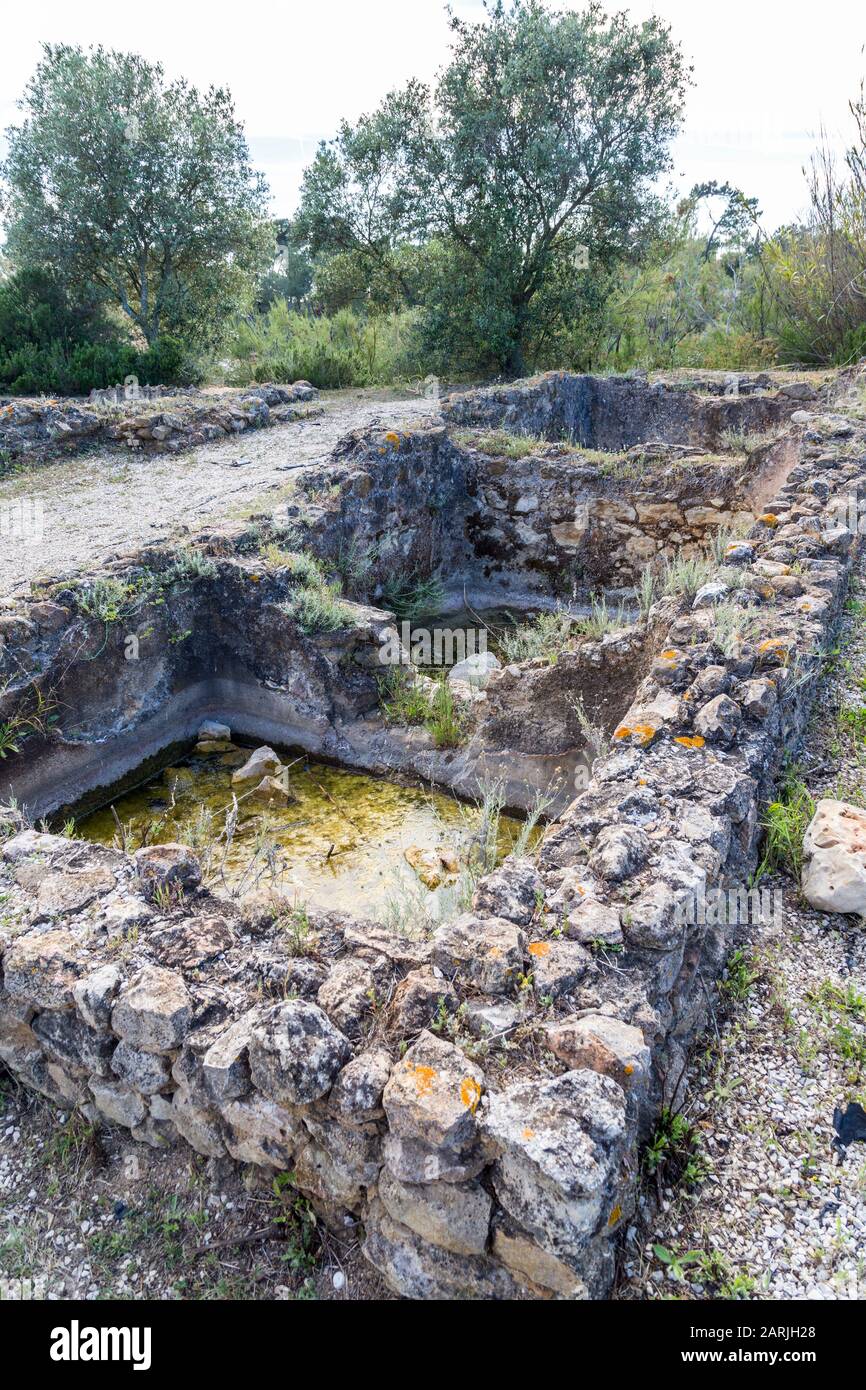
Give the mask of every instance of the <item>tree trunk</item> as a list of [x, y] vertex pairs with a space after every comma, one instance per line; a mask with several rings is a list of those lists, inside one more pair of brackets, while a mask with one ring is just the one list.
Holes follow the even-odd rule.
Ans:
[[517, 338], [511, 344], [506, 365], [506, 373], [513, 378], [525, 377], [526, 369], [522, 342]]
[[526, 367], [523, 347], [528, 305], [528, 299], [514, 297], [512, 301], [514, 313], [514, 324], [512, 341], [510, 345], [506, 369], [510, 377], [519, 378], [526, 375]]

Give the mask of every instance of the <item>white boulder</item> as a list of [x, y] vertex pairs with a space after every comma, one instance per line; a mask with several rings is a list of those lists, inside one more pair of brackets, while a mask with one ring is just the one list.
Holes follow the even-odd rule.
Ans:
[[850, 804], [832, 799], [822, 799], [817, 804], [814, 816], [807, 829], [803, 840], [804, 860], [802, 875], [802, 894], [812, 906], [822, 911], [866, 914], [866, 811]]

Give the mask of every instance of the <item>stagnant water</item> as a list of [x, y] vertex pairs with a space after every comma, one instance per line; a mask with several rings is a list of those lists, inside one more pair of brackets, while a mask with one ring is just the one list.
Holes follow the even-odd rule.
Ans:
[[[205, 863], [207, 880], [239, 893], [274, 887], [294, 904], [394, 919], [400, 914], [440, 916], [456, 893], [466, 865], [477, 857], [482, 811], [438, 790], [385, 780], [301, 756], [297, 761], [286, 753], [292, 799], [288, 806], [263, 808], [247, 801], [240, 804], [237, 828], [228, 841], [223, 827], [232, 804], [231, 774], [250, 750], [191, 757], [77, 822], [76, 835], [104, 844], [121, 843], [113, 807], [131, 851], [145, 844], [180, 840], [192, 844]], [[502, 814], [496, 835], [496, 860], [508, 855], [522, 828], [519, 819]], [[442, 884], [431, 890], [407, 860], [407, 851], [429, 851], [433, 856], [421, 869], [427, 879], [441, 874]]]

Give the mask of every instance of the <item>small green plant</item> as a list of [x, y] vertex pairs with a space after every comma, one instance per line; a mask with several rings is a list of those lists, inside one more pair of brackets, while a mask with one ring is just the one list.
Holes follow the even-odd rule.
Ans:
[[658, 1260], [667, 1267], [672, 1277], [676, 1280], [681, 1282], [685, 1279], [687, 1269], [701, 1264], [705, 1257], [704, 1252], [696, 1249], [684, 1252], [681, 1256], [659, 1244], [655, 1244], [652, 1249]]
[[719, 1294], [722, 1299], [736, 1301], [746, 1298], [755, 1290], [755, 1280], [741, 1271], [736, 1271], [720, 1287]]
[[55, 1165], [61, 1168], [77, 1171], [83, 1162], [94, 1150], [98, 1145], [97, 1128], [78, 1111], [73, 1111], [66, 1122], [52, 1133], [43, 1150], [43, 1161], [48, 1165]]
[[[537, 791], [533, 804], [526, 816], [510, 853], [516, 858], [525, 857], [537, 838], [536, 832], [540, 821], [553, 804], [558, 787], [554, 785], [546, 792]], [[544, 903], [543, 893], [539, 893], [536, 898], [536, 912], [542, 911]]]
[[662, 591], [666, 596], [679, 595], [691, 600], [697, 592], [713, 575], [714, 567], [705, 555], [697, 554], [689, 556], [678, 556], [667, 561], [664, 566], [660, 581]]
[[474, 433], [470, 431], [458, 431], [456, 437], [459, 443], [477, 448], [481, 452], [494, 457], [505, 457], [516, 460], [526, 457], [544, 445], [546, 441], [539, 437], [526, 434], [513, 434], [504, 430], [495, 430], [483, 433]]
[[197, 580], [213, 578], [217, 575], [218, 568], [214, 560], [197, 549], [182, 549], [177, 552], [171, 565], [160, 577], [164, 585], [171, 586], [176, 584], [191, 583]]
[[642, 572], [636, 592], [641, 616], [646, 621], [652, 606], [659, 594], [659, 580], [651, 568], [647, 567]]
[[330, 562], [335, 573], [340, 577], [345, 589], [349, 592], [354, 593], [361, 589], [368, 583], [378, 552], [377, 546], [362, 546], [354, 536], [348, 543], [341, 541]]
[[400, 621], [412, 622], [423, 616], [434, 614], [441, 609], [444, 599], [444, 591], [440, 580], [434, 576], [423, 576], [413, 573], [393, 576], [383, 583], [380, 607], [392, 610]]
[[334, 631], [351, 626], [352, 622], [351, 610], [341, 601], [338, 586], [325, 584], [317, 587], [300, 586], [281, 606], [284, 611], [289, 613], [305, 635]]
[[379, 680], [379, 693], [381, 709], [387, 722], [397, 725], [413, 727], [423, 725], [430, 715], [430, 698], [428, 690], [415, 676], [414, 668], [405, 666], [390, 666]]
[[79, 610], [87, 616], [95, 618], [107, 625], [127, 616], [131, 609], [131, 602], [133, 591], [130, 585], [111, 578], [97, 578], [82, 585], [76, 592], [76, 599]]
[[755, 985], [762, 977], [762, 970], [756, 966], [747, 950], [738, 947], [728, 959], [725, 977], [719, 987], [721, 992], [733, 1001], [742, 1002], [748, 998]]
[[437, 681], [435, 690], [429, 705], [428, 715], [425, 720], [425, 726], [432, 737], [436, 747], [441, 749], [457, 747], [464, 741], [465, 733], [463, 717], [456, 703], [446, 676]]
[[585, 708], [584, 700], [582, 695], [578, 695], [572, 703], [585, 744], [585, 753], [592, 763], [607, 751], [610, 740], [603, 727], [592, 720]]
[[765, 872], [785, 869], [795, 876], [799, 876], [803, 860], [803, 836], [815, 810], [814, 800], [802, 780], [795, 775], [790, 775], [784, 784], [780, 798], [767, 806], [763, 823], [765, 834], [764, 856], [756, 877], [762, 876]]
[[644, 1165], [647, 1172], [660, 1184], [663, 1179], [670, 1183], [679, 1181], [689, 1188], [698, 1185], [706, 1177], [707, 1165], [701, 1147], [700, 1136], [696, 1128], [682, 1112], [675, 1112], [666, 1107], [662, 1111], [655, 1131], [647, 1145], [644, 1154]]
[[[284, 1228], [286, 1248], [282, 1256], [283, 1261], [295, 1275], [302, 1275], [316, 1269], [315, 1249], [317, 1234], [317, 1218], [309, 1201], [299, 1193], [294, 1185], [294, 1174], [283, 1172], [277, 1174], [272, 1183], [274, 1224]], [[303, 1293], [303, 1289], [295, 1296], [304, 1297], [316, 1297], [312, 1287]]]
[[4, 721], [0, 722], [0, 759], [4, 759], [10, 755], [19, 753], [24, 742], [34, 736], [45, 736], [56, 719], [56, 700], [52, 692], [46, 693], [34, 684], [29, 687], [23, 703], [23, 707]]
[[552, 612], [541, 613], [527, 623], [516, 626], [513, 630], [505, 632], [499, 641], [503, 659], [508, 663], [515, 663], [540, 658], [553, 663], [570, 638], [575, 621], [566, 610], [558, 609]]
[[276, 919], [274, 924], [283, 931], [287, 955], [294, 957], [309, 955], [312, 949], [312, 928], [306, 906], [301, 904]]
[[303, 551], [283, 549], [279, 544], [272, 542], [263, 548], [262, 555], [268, 565], [278, 569], [284, 569], [304, 587], [323, 587], [327, 582], [327, 577], [321, 564], [313, 555]]
[[777, 432], [759, 433], [733, 429], [726, 429], [721, 432], [719, 437], [721, 446], [726, 452], [739, 453], [747, 455], [768, 444], [772, 443], [778, 436]]
[[576, 619], [575, 624], [579, 631], [592, 640], [599, 640], [607, 633], [624, 627], [627, 622], [624, 612], [624, 606], [621, 602], [616, 611], [608, 610], [606, 595], [597, 596], [592, 594], [590, 602], [590, 615]]

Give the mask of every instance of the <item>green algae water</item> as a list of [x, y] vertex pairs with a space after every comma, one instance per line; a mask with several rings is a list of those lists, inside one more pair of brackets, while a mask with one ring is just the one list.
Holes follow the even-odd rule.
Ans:
[[[190, 844], [203, 860], [206, 880], [218, 892], [223, 885], [235, 894], [274, 888], [293, 905], [371, 915], [404, 926], [416, 916], [438, 918], [459, 891], [468, 863], [477, 858], [479, 839], [484, 833], [481, 810], [439, 790], [390, 781], [286, 753], [291, 801], [286, 807], [263, 807], [250, 800], [240, 802], [236, 830], [226, 838], [226, 816], [232, 807], [231, 773], [253, 750], [245, 749], [223, 754], [191, 757], [77, 822], [76, 835], [107, 845], [119, 843], [117, 816], [131, 852], [142, 844], [178, 841]], [[518, 819], [502, 814], [494, 832], [497, 863], [509, 853], [523, 828]]]

